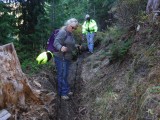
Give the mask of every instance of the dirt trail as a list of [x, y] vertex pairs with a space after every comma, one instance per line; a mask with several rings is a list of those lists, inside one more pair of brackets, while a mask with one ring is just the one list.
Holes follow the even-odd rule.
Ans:
[[81, 92], [83, 88], [83, 82], [81, 78], [80, 79], [81, 72], [82, 62], [84, 58], [84, 55], [80, 55], [78, 59], [71, 67], [69, 79], [69, 83], [71, 87], [71, 89], [74, 93], [73, 96], [70, 97], [70, 100], [66, 101], [64, 100], [60, 100], [60, 96], [58, 99], [57, 114], [57, 120], [82, 120], [83, 115], [84, 117], [84, 111], [85, 109], [82, 104], [81, 106], [80, 103], [82, 99]]

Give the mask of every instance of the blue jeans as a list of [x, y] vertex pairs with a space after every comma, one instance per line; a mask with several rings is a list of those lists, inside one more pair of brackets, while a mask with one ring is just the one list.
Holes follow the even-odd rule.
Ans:
[[69, 94], [67, 93], [70, 92], [70, 89], [67, 78], [68, 78], [69, 71], [70, 65], [71, 64], [70, 61], [69, 61], [65, 59], [63, 61], [63, 59], [56, 56], [54, 56], [55, 63], [57, 71], [57, 75], [58, 89], [58, 94], [61, 96]]
[[92, 33], [88, 32], [86, 36], [87, 40], [87, 41], [89, 52], [93, 53], [94, 47], [94, 37], [95, 33]]

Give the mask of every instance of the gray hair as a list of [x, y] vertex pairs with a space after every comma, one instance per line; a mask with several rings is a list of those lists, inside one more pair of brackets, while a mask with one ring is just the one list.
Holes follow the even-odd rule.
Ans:
[[70, 19], [65, 22], [65, 26], [71, 25], [76, 27], [77, 25], [78, 27], [78, 23], [77, 19], [73, 18]]

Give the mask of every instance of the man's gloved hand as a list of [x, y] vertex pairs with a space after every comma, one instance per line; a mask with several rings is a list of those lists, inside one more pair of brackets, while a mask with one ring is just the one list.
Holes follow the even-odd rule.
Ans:
[[42, 52], [36, 59], [36, 60], [38, 63], [39, 64], [46, 64], [53, 56], [53, 54], [49, 51], [45, 52]]

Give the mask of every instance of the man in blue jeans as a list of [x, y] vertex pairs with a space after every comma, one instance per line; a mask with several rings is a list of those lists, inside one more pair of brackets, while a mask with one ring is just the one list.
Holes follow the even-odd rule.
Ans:
[[89, 17], [91, 16], [87, 14], [85, 17], [85, 21], [82, 26], [82, 30], [83, 38], [86, 34], [87, 43], [88, 45], [88, 49], [90, 53], [93, 53], [94, 47], [94, 37], [98, 29], [97, 25], [95, 21], [96, 20], [94, 20]]

